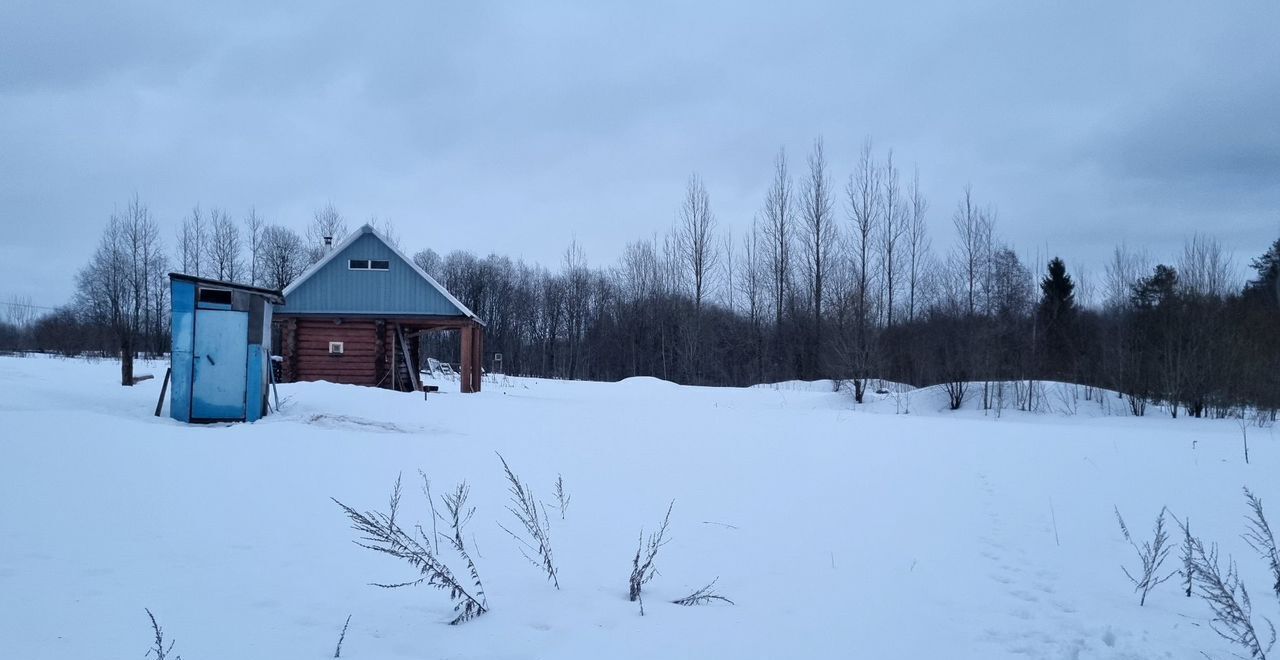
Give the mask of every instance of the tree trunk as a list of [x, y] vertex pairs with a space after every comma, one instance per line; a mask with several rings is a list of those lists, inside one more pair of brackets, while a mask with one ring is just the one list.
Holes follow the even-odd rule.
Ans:
[[121, 371], [121, 382], [123, 386], [130, 386], [134, 385], [134, 377], [133, 362], [134, 354], [132, 338], [127, 335], [121, 339], [120, 349]]

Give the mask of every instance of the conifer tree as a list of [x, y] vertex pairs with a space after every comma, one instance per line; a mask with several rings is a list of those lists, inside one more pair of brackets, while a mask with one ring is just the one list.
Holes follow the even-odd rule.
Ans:
[[1075, 367], [1073, 340], [1076, 312], [1074, 293], [1075, 284], [1067, 273], [1065, 264], [1061, 258], [1056, 257], [1049, 262], [1046, 275], [1040, 282], [1042, 294], [1038, 309], [1038, 319], [1043, 341], [1043, 368], [1055, 377], [1069, 376]]

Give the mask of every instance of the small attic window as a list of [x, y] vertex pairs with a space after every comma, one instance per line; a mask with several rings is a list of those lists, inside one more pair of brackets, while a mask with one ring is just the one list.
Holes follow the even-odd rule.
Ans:
[[366, 270], [385, 271], [389, 270], [389, 261], [385, 260], [375, 260], [351, 259], [349, 262], [349, 270]]
[[329, 354], [333, 356], [341, 356], [344, 352], [344, 342], [331, 341], [329, 344]]
[[232, 305], [232, 292], [227, 289], [222, 289], [208, 288], [200, 287], [198, 295], [198, 302], [211, 304], [228, 305]]

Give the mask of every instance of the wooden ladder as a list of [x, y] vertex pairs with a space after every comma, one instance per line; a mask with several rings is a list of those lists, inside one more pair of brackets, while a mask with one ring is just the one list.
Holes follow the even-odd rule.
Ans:
[[407, 340], [402, 326], [397, 323], [396, 328], [403, 359], [403, 363], [408, 373], [408, 376], [415, 392], [423, 391], [419, 378], [418, 372], [413, 363]]

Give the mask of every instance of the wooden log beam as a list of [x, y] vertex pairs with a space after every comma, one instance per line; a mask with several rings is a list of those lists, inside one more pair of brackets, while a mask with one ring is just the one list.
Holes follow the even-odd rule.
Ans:
[[473, 375], [474, 331], [472, 326], [461, 328], [460, 372], [460, 393], [473, 393]]

